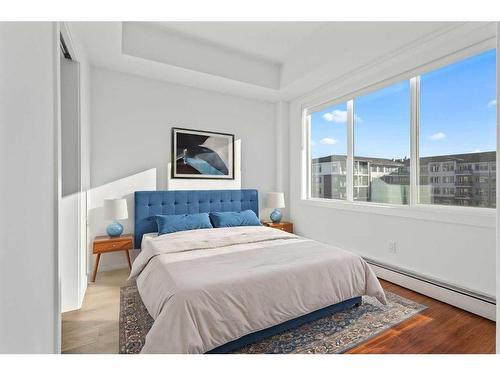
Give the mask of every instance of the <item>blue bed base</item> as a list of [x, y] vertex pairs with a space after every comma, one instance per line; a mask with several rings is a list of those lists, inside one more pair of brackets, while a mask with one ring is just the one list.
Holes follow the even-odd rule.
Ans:
[[297, 318], [292, 319], [282, 323], [257, 332], [252, 333], [208, 351], [206, 354], [226, 354], [250, 344], [257, 342], [269, 337], [297, 327], [303, 324], [311, 322], [327, 316], [337, 312], [344, 311], [351, 308], [360, 306], [362, 302], [362, 297], [356, 297], [312, 312]]
[[[189, 190], [167, 191], [138, 191], [134, 193], [135, 207], [134, 241], [136, 249], [140, 249], [143, 234], [158, 231], [154, 215], [159, 215], [212, 212], [222, 212], [252, 210], [259, 217], [258, 192], [254, 189], [241, 189], [239, 190]], [[219, 354], [228, 353], [242, 347], [323, 317], [361, 305], [361, 297], [356, 297], [310, 313], [263, 330], [249, 334], [206, 352], [212, 354]]]

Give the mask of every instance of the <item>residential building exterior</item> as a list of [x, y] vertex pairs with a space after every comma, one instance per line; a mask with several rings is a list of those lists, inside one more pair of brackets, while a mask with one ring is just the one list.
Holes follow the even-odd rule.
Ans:
[[[452, 205], [496, 208], [496, 152], [476, 152], [474, 153], [425, 157], [419, 159], [419, 203]], [[354, 157], [353, 194], [354, 200], [396, 204], [408, 204], [409, 200], [410, 166], [410, 159], [391, 159], [360, 157]], [[311, 172], [311, 194], [312, 198], [346, 199], [346, 155], [331, 155], [323, 157], [312, 159]]]
[[[420, 186], [421, 202], [438, 204], [496, 208], [496, 152], [476, 152], [472, 153], [427, 157], [420, 159]], [[423, 191], [427, 186], [430, 194], [425, 195]]]

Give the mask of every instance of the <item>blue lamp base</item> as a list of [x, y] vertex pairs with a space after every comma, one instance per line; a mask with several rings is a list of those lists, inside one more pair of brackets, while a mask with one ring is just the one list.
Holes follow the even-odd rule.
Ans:
[[276, 208], [275, 208], [270, 215], [270, 218], [272, 222], [276, 224], [280, 222], [282, 217], [282, 214], [280, 210]]
[[123, 232], [123, 227], [119, 222], [115, 221], [112, 222], [112, 223], [108, 225], [106, 229], [107, 233], [110, 237], [116, 237], [120, 236]]

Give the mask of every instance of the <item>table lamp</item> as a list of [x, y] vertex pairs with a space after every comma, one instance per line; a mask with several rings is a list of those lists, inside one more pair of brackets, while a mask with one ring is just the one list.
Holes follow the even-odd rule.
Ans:
[[271, 192], [267, 193], [267, 208], [273, 208], [274, 210], [270, 213], [270, 218], [273, 223], [278, 223], [281, 221], [282, 215], [281, 210], [280, 212], [279, 208], [284, 208], [285, 206], [284, 195], [282, 192]]
[[106, 229], [107, 233], [110, 237], [116, 237], [120, 236], [123, 232], [123, 226], [117, 221], [120, 220], [127, 219], [128, 215], [127, 204], [126, 199], [104, 199], [104, 205], [105, 219], [112, 220], [112, 223], [108, 225]]

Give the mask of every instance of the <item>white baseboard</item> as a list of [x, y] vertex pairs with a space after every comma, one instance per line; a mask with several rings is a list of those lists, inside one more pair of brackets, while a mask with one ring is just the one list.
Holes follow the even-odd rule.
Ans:
[[419, 293], [462, 309], [496, 322], [496, 305], [492, 303], [446, 288], [392, 270], [370, 263], [371, 267], [379, 278], [383, 279]]

